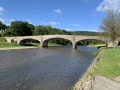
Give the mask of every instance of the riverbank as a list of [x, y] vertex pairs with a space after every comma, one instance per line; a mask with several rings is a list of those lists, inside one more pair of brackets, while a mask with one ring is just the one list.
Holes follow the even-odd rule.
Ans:
[[118, 48], [103, 48], [101, 51], [101, 55], [99, 59], [98, 60], [97, 65], [94, 72], [91, 73], [93, 77], [94, 75], [95, 79], [94, 77], [93, 87], [92, 85], [93, 89], [91, 90], [120, 90], [120, 49]]
[[101, 55], [100, 51], [97, 55], [96, 53], [96, 56], [92, 63], [91, 64], [86, 71], [80, 78], [76, 84], [74, 85], [73, 90], [91, 90], [92, 88], [93, 83], [94, 79], [93, 81], [93, 75], [92, 77], [91, 73], [94, 72], [95, 68], [96, 67], [98, 58], [100, 58], [100, 53]]
[[[112, 80], [114, 85], [115, 82], [113, 81], [116, 81], [116, 84], [117, 82], [119, 86], [120, 80], [120, 49], [116, 48], [102, 48], [97, 56], [90, 66], [80, 79], [75, 85], [74, 90], [91, 90], [93, 86], [93, 83], [99, 83], [101, 82], [97, 80], [99, 79], [96, 79], [98, 75], [103, 78], [106, 78], [104, 82], [104, 84], [106, 85], [102, 86], [100, 85], [102, 84], [98, 84], [97, 87], [103, 87], [103, 88], [108, 86], [104, 86], [109, 84], [108, 83], [112, 82]], [[115, 86], [113, 85], [111, 84], [112, 89]], [[94, 90], [96, 90], [95, 88]], [[104, 90], [106, 90], [105, 88]]]
[[[0, 46], [0, 50], [8, 50], [21, 49], [29, 49], [36, 48], [40, 48], [40, 47], [36, 45], [34, 46], [18, 46], [20, 45], [16, 46], [12, 46], [12, 45], [9, 47], [3, 47], [1, 48]], [[54, 44], [50, 43], [47, 45], [51, 47], [55, 46], [56, 47], [61, 46], [63, 45]]]
[[40, 48], [35, 46], [28, 47], [24, 47], [20, 46], [22, 47], [14, 47], [4, 48], [0, 48], [0, 50], [11, 50], [18, 49], [16, 50], [21, 49], [29, 49], [36, 48]]
[[96, 74], [106, 77], [110, 79], [114, 79], [115, 77], [120, 75], [120, 49], [118, 48], [103, 48], [101, 51], [101, 55], [98, 62], [97, 67], [96, 66], [94, 73], [93, 71], [92, 75], [96, 75]]

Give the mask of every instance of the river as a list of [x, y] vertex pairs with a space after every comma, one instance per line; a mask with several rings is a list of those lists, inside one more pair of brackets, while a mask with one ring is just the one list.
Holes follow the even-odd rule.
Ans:
[[77, 49], [73, 49], [70, 47], [51, 47], [38, 49], [40, 48], [34, 49], [14, 50], [1, 50], [0, 53], [0, 90], [67, 90], [71, 88], [77, 82], [80, 77], [85, 71], [91, 63], [94, 58], [94, 56], [92, 56], [92, 53], [97, 50], [97, 48], [87, 47], [79, 46], [81, 47], [77, 47]]

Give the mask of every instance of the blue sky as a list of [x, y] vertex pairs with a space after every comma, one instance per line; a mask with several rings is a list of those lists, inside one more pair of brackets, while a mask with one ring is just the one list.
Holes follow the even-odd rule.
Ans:
[[120, 0], [0, 0], [0, 20], [5, 24], [9, 25], [10, 23], [11, 22], [17, 20], [24, 21], [28, 21], [28, 22], [33, 24], [34, 25], [50, 25], [57, 28], [64, 29], [70, 31], [99, 31], [99, 25], [100, 25], [102, 20], [105, 16], [105, 9], [113, 9], [120, 10]]

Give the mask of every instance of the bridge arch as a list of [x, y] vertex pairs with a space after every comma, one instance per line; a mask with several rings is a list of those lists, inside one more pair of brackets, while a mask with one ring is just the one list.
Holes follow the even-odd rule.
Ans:
[[[21, 39], [21, 40], [17, 41], [18, 45], [21, 45], [21, 46], [34, 46], [32, 43], [39, 43], [38, 46], [40, 45], [40, 41], [38, 39], [34, 39], [34, 38], [25, 38], [25, 39]], [[37, 46], [35, 45], [35, 46]]]
[[[77, 48], [77, 44], [78, 45], [80, 41], [84, 43], [82, 44], [85, 45], [89, 45], [89, 41], [91, 40], [94, 44], [96, 43], [97, 45], [98, 42], [102, 42], [98, 44], [104, 44], [102, 43], [106, 44], [107, 47], [108, 45], [109, 44], [105, 41], [100, 39], [94, 39], [90, 38], [90, 39], [81, 39], [76, 41], [75, 44], [76, 49]], [[84, 44], [85, 40], [87, 42]]]
[[41, 44], [43, 45], [40, 47], [48, 47], [48, 45], [49, 41], [54, 40], [64, 39], [64, 40], [72, 45], [73, 42], [69, 39], [68, 38], [60, 37], [54, 37], [45, 39], [44, 40]]
[[14, 39], [13, 38], [3, 37], [3, 39], [7, 41], [9, 43], [13, 42]]

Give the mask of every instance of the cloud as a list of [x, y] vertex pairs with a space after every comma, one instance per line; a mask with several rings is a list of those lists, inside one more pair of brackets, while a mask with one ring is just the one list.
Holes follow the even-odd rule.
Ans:
[[46, 25], [54, 25], [54, 26], [58, 24], [61, 24], [53, 21], [51, 22], [41, 22], [41, 24]]
[[71, 29], [67, 28], [64, 30], [69, 31], [74, 31]]
[[98, 12], [103, 12], [108, 9], [119, 10], [120, 12], [120, 0], [103, 0], [96, 9]]
[[3, 15], [3, 13], [1, 13], [5, 10], [1, 7], [0, 8], [0, 15]]
[[62, 10], [60, 9], [55, 9], [54, 12], [57, 13], [61, 14], [62, 12]]
[[31, 21], [27, 19], [26, 21], [30, 24], [32, 24], [32, 21]]
[[5, 24], [8, 26], [10, 26], [10, 23]]
[[53, 25], [57, 25], [57, 23], [55, 22], [49, 22], [49, 24]]
[[5, 20], [1, 18], [0, 19], [1, 22], [5, 22]]
[[1, 6], [0, 8], [0, 12], [4, 11], [4, 10]]

